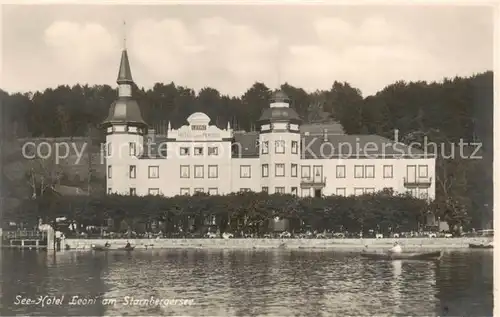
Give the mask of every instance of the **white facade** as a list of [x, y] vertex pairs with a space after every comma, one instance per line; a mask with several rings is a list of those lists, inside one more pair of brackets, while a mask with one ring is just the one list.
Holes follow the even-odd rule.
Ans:
[[[188, 124], [178, 129], [168, 129], [167, 139], [157, 139], [152, 153], [148, 154], [148, 140], [134, 128], [130, 126], [128, 134], [124, 126], [118, 125], [108, 128], [107, 143], [108, 154], [107, 161], [107, 183], [108, 193], [141, 195], [156, 194], [167, 196], [186, 194], [193, 194], [198, 191], [213, 194], [225, 194], [246, 190], [296, 194], [300, 196], [335, 195], [358, 195], [390, 189], [397, 193], [411, 192], [416, 197], [435, 198], [435, 158], [386, 157], [370, 158], [325, 158], [307, 159], [303, 157], [301, 134], [296, 132], [283, 132], [284, 128], [281, 124], [261, 128], [267, 133], [259, 133], [255, 157], [239, 157], [238, 153], [232, 153], [232, 149], [244, 146], [235, 139], [235, 132], [228, 126], [225, 130], [209, 124], [210, 119], [204, 113], [194, 113], [188, 119]], [[274, 133], [272, 129], [280, 130]]]
[[[330, 135], [326, 132], [322, 135], [314, 136], [301, 132], [300, 120], [282, 92], [275, 94], [269, 109], [265, 109], [261, 118], [259, 133], [240, 133], [233, 131], [229, 125], [224, 130], [210, 124], [210, 118], [202, 113], [194, 113], [187, 120], [187, 124], [177, 129], [172, 129], [169, 124], [166, 136], [159, 136], [149, 133], [152, 140], [148, 138], [147, 126], [143, 121], [136, 103], [132, 102], [130, 86], [132, 82], [126, 51], [123, 52], [119, 78], [119, 103], [111, 109], [105, 128], [107, 133], [106, 146], [107, 194], [156, 195], [172, 196], [181, 195], [191, 195], [199, 191], [214, 195], [248, 190], [257, 192], [284, 193], [302, 196], [344, 195], [358, 195], [391, 189], [396, 193], [410, 192], [416, 197], [433, 199], [435, 195], [435, 158], [420, 152], [413, 155], [407, 146], [376, 136], [364, 136]], [[320, 154], [321, 149], [337, 149], [336, 156]], [[382, 149], [396, 147], [400, 150], [387, 153]], [[348, 145], [351, 149], [346, 153], [341, 144]], [[308, 146], [314, 141], [317, 145], [312, 151]]]

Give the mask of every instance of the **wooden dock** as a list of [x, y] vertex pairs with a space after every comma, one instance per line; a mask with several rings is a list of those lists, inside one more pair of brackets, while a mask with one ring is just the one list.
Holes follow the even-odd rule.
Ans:
[[33, 249], [38, 250], [43, 249], [47, 250], [47, 241], [45, 240], [33, 239], [12, 239], [14, 240], [10, 240], [10, 244], [6, 245], [4, 243], [3, 248], [26, 249]]
[[36, 250], [47, 249], [48, 243], [47, 234], [43, 232], [28, 231], [24, 230], [20, 231], [4, 231], [1, 238], [2, 242], [1, 247], [3, 248], [16, 249], [32, 249]]

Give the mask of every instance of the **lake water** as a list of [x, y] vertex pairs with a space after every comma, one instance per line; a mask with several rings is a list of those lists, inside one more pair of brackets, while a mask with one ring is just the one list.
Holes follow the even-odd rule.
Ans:
[[[455, 252], [446, 253], [440, 262], [412, 261], [374, 261], [363, 259], [353, 253], [328, 251], [276, 250], [267, 251], [199, 250], [147, 250], [128, 253], [112, 252], [97, 253], [65, 251], [55, 255], [46, 252], [3, 250], [1, 254], [1, 316], [21, 315], [60, 316], [78, 315], [93, 316], [111, 315], [256, 316], [342, 316], [346, 315], [427, 316], [445, 315], [454, 316], [493, 316], [493, 252], [486, 250]], [[27, 304], [28, 297], [38, 302], [37, 295], [58, 297], [62, 303], [50, 303], [51, 297], [39, 303]], [[86, 304], [82, 301], [76, 305], [70, 304], [77, 295], [80, 300], [95, 299]]]

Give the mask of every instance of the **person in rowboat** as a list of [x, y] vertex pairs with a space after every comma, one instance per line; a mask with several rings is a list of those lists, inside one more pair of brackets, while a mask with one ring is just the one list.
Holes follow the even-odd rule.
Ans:
[[393, 246], [389, 251], [389, 253], [402, 253], [402, 249], [401, 245], [397, 242], [395, 242]]

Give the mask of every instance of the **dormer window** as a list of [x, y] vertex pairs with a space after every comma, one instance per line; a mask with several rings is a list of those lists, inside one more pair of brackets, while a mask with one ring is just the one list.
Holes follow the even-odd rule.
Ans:
[[203, 155], [203, 147], [195, 147], [194, 150], [194, 154], [195, 156], [199, 156]]
[[181, 156], [185, 156], [189, 155], [189, 148], [187, 147], [181, 147], [180, 150], [180, 154]]

